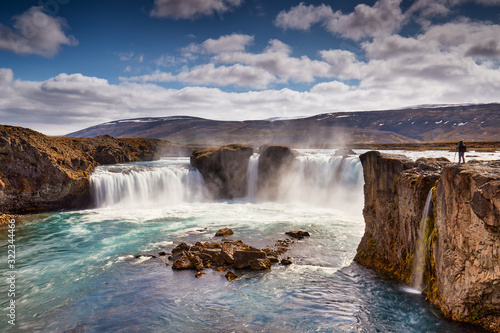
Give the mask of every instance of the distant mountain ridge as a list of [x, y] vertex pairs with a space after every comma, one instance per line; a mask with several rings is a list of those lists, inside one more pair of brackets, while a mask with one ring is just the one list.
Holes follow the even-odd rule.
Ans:
[[340, 143], [380, 143], [465, 141], [500, 141], [500, 103], [488, 104], [446, 106], [444, 107], [431, 106], [394, 110], [326, 113], [309, 117], [292, 119], [233, 121], [220, 121], [188, 116], [152, 117], [118, 120], [94, 126], [66, 135], [76, 137], [93, 137], [105, 134], [120, 138], [135, 137], [164, 139], [181, 144], [221, 145], [231, 143], [239, 143], [257, 146], [264, 144], [279, 144], [300, 147], [336, 146]]

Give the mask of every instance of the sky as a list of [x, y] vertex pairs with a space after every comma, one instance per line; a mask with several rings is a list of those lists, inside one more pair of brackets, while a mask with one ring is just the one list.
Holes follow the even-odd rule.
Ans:
[[419, 0], [335, 1], [255, 0], [15, 0], [0, 3], [0, 124], [28, 127], [49, 135], [62, 135], [104, 122], [122, 119], [184, 115], [223, 120], [240, 120], [299, 117], [331, 112], [380, 110], [422, 105], [483, 103], [500, 102], [500, 0]]

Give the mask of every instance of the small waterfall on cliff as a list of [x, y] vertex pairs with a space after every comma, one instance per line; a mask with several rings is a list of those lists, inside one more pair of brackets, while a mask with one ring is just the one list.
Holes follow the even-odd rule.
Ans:
[[258, 160], [259, 154], [254, 154], [254, 155], [250, 157], [247, 174], [247, 197], [250, 199], [255, 199], [257, 195], [257, 188], [258, 166]]
[[112, 206], [135, 207], [144, 207], [165, 205], [204, 200], [204, 184], [202, 175], [196, 170], [189, 168], [188, 159], [171, 159], [166, 161], [147, 163], [107, 166], [99, 166], [91, 176], [90, 180], [92, 193], [96, 207]]
[[425, 268], [428, 246], [428, 241], [427, 237], [426, 232], [428, 228], [428, 221], [431, 208], [432, 198], [432, 188], [428, 193], [425, 205], [423, 210], [419, 233], [416, 243], [415, 257], [413, 267], [413, 287], [420, 291], [424, 290], [422, 285]]

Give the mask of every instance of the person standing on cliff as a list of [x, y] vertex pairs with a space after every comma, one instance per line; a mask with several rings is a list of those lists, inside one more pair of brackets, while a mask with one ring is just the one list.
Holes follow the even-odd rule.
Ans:
[[467, 150], [466, 145], [463, 144], [463, 141], [460, 141], [457, 147], [459, 159], [458, 157], [458, 162], [460, 165], [460, 161], [463, 160], [464, 165], [465, 163], [465, 159], [464, 155]]

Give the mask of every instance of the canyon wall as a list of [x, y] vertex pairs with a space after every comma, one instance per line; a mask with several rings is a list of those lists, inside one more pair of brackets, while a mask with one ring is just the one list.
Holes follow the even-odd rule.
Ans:
[[[412, 161], [402, 156], [387, 155], [376, 152], [369, 152], [360, 156], [364, 171], [365, 185], [365, 207], [363, 212], [366, 224], [365, 232], [354, 260], [363, 265], [388, 273], [409, 285], [414, 285], [418, 269], [423, 270], [423, 291], [430, 301], [438, 305], [446, 316], [453, 319], [477, 324], [500, 333], [500, 162], [478, 162], [461, 165], [452, 164], [443, 159], [422, 159]], [[420, 231], [425, 203], [429, 191], [433, 191], [431, 208], [424, 231]], [[415, 269], [419, 242], [423, 242], [426, 253], [422, 267]]]
[[163, 140], [151, 139], [116, 139], [106, 135], [94, 138], [49, 137], [29, 129], [18, 127], [0, 125], [0, 212], [7, 213], [32, 213], [44, 211], [63, 209], [84, 208], [90, 204], [89, 181], [89, 175], [97, 165], [139, 161], [154, 160], [164, 155], [182, 153], [183, 149]]

